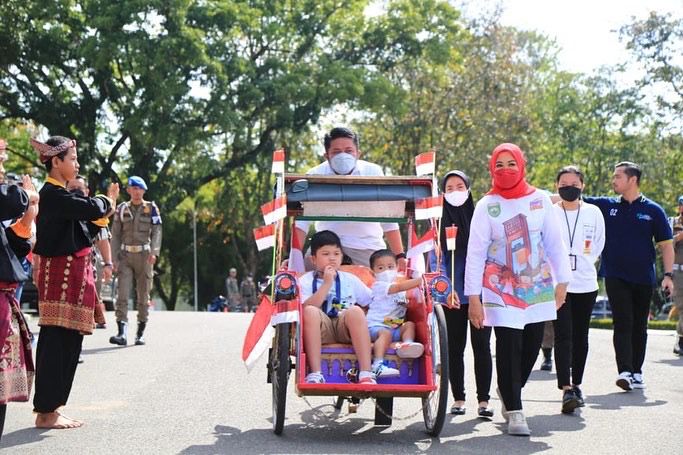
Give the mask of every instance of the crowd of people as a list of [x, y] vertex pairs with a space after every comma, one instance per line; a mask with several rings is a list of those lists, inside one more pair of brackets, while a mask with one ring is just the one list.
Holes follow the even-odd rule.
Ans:
[[[647, 339], [647, 323], [653, 290], [659, 286], [682, 306], [683, 292], [676, 294], [675, 282], [683, 290], [683, 196], [679, 200], [679, 216], [667, 218], [662, 207], [640, 193], [641, 169], [633, 162], [616, 163], [611, 183], [617, 197], [583, 197], [584, 175], [575, 165], [557, 171], [555, 195], [527, 183], [525, 155], [518, 146], [504, 142], [493, 150], [489, 164], [492, 188], [476, 202], [469, 177], [461, 170], [451, 170], [440, 179], [444, 202], [439, 234], [442, 251], [430, 254], [431, 268], [449, 276], [454, 288], [445, 307], [448, 338], [452, 415], [466, 414], [464, 354], [469, 330], [473, 352], [478, 416], [490, 419], [495, 413], [490, 405], [492, 376], [491, 334], [495, 334], [497, 388], [509, 435], [530, 435], [523, 408], [522, 391], [543, 345], [544, 327], [552, 326], [558, 389], [562, 392], [561, 412], [569, 414], [586, 403], [581, 387], [588, 355], [589, 320], [598, 291], [597, 260], [613, 312], [617, 386], [625, 391], [646, 387], [643, 369]], [[156, 203], [144, 200], [146, 181], [131, 175], [126, 188], [130, 200], [117, 205], [119, 186], [112, 183], [105, 195], [90, 196], [85, 178], [80, 176], [76, 140], [54, 135], [45, 142], [31, 141], [49, 175], [38, 193], [27, 175], [19, 183], [0, 182], [0, 213], [2, 217], [0, 266], [0, 437], [8, 401], [28, 401], [35, 381], [34, 408], [37, 428], [63, 429], [80, 427], [82, 421], [64, 415], [85, 336], [106, 325], [97, 283], [118, 274], [117, 332], [109, 341], [122, 347], [128, 344], [128, 298], [134, 287], [138, 309], [135, 345], [144, 345], [154, 265], [161, 248], [161, 217]], [[294, 234], [301, 246], [310, 229], [315, 228], [306, 257], [310, 271], [299, 279], [303, 306], [303, 338], [308, 370], [305, 382], [322, 384], [321, 345], [336, 342], [352, 344], [359, 362], [358, 383], [372, 385], [400, 374], [384, 360], [392, 342], [397, 356], [409, 359], [421, 356], [425, 347], [416, 340], [415, 325], [406, 319], [407, 293], [421, 284], [419, 273], [398, 281], [399, 271], [409, 271], [398, 224], [334, 221], [297, 222]], [[359, 136], [348, 128], [334, 128], [324, 137], [325, 161], [308, 174], [337, 175], [382, 175], [381, 167], [360, 159]], [[34, 366], [30, 332], [16, 299], [17, 286], [28, 278], [28, 260], [39, 295], [39, 334]], [[231, 269], [225, 283], [228, 308], [255, 311], [258, 288], [249, 274], [239, 284], [235, 267]], [[340, 267], [348, 261], [371, 268], [376, 282], [370, 287]], [[445, 228], [458, 227], [454, 255], [446, 251]], [[664, 278], [657, 282], [655, 245], [661, 250]], [[679, 323], [675, 354], [683, 353], [683, 323]], [[4, 171], [1, 166], [5, 143], [0, 140], [0, 176]]]
[[[449, 171], [440, 182], [444, 200], [440, 234], [442, 255], [430, 254], [432, 268], [450, 276], [455, 289], [445, 310], [448, 332], [450, 385], [454, 401], [451, 414], [465, 415], [464, 356], [468, 325], [474, 356], [478, 415], [489, 419], [494, 413], [489, 404], [493, 369], [490, 342], [492, 330], [496, 339], [497, 391], [510, 435], [528, 436], [530, 432], [523, 409], [522, 393], [543, 344], [544, 328], [549, 326], [555, 353], [557, 385], [562, 395], [561, 412], [569, 414], [586, 404], [581, 387], [588, 355], [589, 323], [598, 292], [598, 262], [613, 313], [617, 386], [625, 391], [646, 387], [643, 372], [649, 311], [653, 290], [660, 286], [668, 295], [675, 295], [674, 278], [683, 277], [683, 236], [683, 196], [679, 202], [680, 217], [668, 219], [662, 207], [639, 192], [642, 173], [638, 165], [627, 161], [616, 163], [611, 182], [617, 197], [583, 197], [584, 175], [578, 167], [570, 165], [557, 170], [555, 193], [533, 187], [526, 180], [526, 160], [520, 147], [506, 142], [493, 149], [489, 164], [492, 187], [475, 205], [468, 176], [460, 170]], [[399, 372], [382, 362], [388, 343], [397, 341], [397, 350], [415, 345], [411, 323], [402, 319], [405, 314], [405, 290], [415, 283], [396, 280], [395, 270], [406, 256], [394, 225], [337, 221], [316, 222], [307, 257], [309, 271], [301, 279], [301, 298], [304, 305], [303, 334], [309, 372], [305, 380], [310, 383], [325, 382], [320, 370], [321, 344], [336, 342], [351, 343], [359, 361], [359, 383], [374, 384]], [[377, 166], [361, 160], [357, 133], [345, 128], [334, 128], [324, 138], [326, 161], [308, 173], [331, 175], [382, 175]], [[344, 257], [374, 270], [376, 282], [371, 290], [352, 274], [340, 270]], [[456, 254], [446, 254], [445, 228], [457, 225]], [[661, 252], [664, 278], [657, 283], [655, 244]], [[298, 243], [302, 244], [311, 223], [296, 222]], [[679, 323], [675, 354], [683, 351], [683, 332]]]

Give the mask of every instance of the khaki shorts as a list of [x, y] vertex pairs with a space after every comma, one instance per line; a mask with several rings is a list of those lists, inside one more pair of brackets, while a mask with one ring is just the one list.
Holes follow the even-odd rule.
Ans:
[[349, 331], [347, 327], [345, 319], [347, 312], [346, 310], [341, 312], [337, 318], [331, 318], [321, 310], [321, 321], [320, 325], [321, 333], [321, 344], [342, 343], [351, 344], [351, 339]]

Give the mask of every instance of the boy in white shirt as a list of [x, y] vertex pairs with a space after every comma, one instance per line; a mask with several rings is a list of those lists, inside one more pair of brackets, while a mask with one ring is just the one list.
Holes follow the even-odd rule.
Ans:
[[374, 344], [374, 355], [372, 370], [376, 377], [395, 377], [400, 375], [400, 371], [384, 364], [384, 356], [391, 342], [402, 341], [396, 345], [396, 354], [402, 358], [416, 358], [422, 355], [424, 348], [422, 344], [414, 341], [415, 335], [415, 323], [405, 320], [407, 305], [406, 291], [418, 287], [421, 281], [420, 277], [406, 280], [399, 282], [395, 282], [397, 271], [397, 261], [393, 252], [387, 249], [382, 249], [374, 252], [370, 258], [370, 264], [375, 276], [376, 281], [372, 287], [372, 301], [366, 317], [368, 322], [370, 337]]
[[317, 384], [326, 382], [321, 370], [321, 345], [333, 343], [351, 343], [357, 356], [360, 371], [358, 378], [360, 384], [377, 384], [370, 370], [370, 360], [371, 344], [364, 311], [360, 306], [367, 307], [371, 301], [371, 290], [358, 278], [352, 274], [338, 270], [342, 264], [343, 254], [339, 237], [333, 231], [323, 230], [313, 235], [311, 239], [311, 258], [316, 270], [304, 274], [300, 280], [301, 299], [303, 303], [303, 341], [310, 373], [306, 376], [306, 382]]

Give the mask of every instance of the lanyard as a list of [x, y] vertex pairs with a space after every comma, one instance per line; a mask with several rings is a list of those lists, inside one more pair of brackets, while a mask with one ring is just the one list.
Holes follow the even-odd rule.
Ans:
[[[336, 303], [340, 305], [341, 301], [341, 296], [340, 275], [338, 271], [335, 278], [335, 286]], [[314, 295], [317, 290], [317, 274], [313, 276], [312, 285], [312, 291]], [[331, 304], [335, 303], [335, 302], [328, 302], [326, 298], [325, 305], [327, 309]]]
[[570, 229], [570, 227], [568, 219], [567, 212], [563, 203], [562, 205], [568, 230], [569, 238], [570, 254], [573, 246], [573, 239], [574, 241], [577, 226], [580, 213], [581, 203], [579, 203], [577, 214], [574, 225], [573, 230]]

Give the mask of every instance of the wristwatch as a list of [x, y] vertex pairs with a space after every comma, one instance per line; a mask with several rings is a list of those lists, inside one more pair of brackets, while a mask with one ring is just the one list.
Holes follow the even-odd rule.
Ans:
[[664, 275], [666, 277], [673, 278], [673, 273], [671, 272], [665, 272]]
[[407, 257], [405, 252], [403, 252], [396, 254], [395, 257], [396, 260], [403, 259], [405, 259]]

